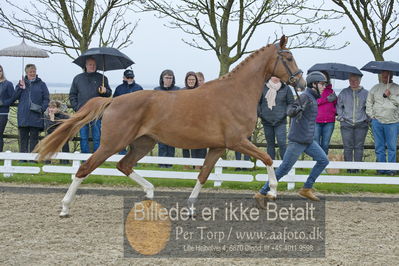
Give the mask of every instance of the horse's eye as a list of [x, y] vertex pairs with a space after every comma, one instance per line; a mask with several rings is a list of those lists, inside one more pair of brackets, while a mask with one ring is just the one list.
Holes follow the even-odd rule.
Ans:
[[288, 61], [292, 61], [293, 60], [293, 56], [288, 56], [287, 59]]

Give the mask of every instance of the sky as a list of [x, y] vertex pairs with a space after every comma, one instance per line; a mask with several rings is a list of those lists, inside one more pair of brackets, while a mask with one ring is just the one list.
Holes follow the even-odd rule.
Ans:
[[[148, 13], [137, 14], [133, 19], [140, 19], [137, 29], [135, 30], [133, 44], [122, 51], [136, 63], [132, 67], [136, 76], [136, 82], [146, 88], [151, 88], [158, 85], [160, 73], [165, 69], [172, 69], [175, 73], [177, 85], [183, 86], [186, 72], [191, 71], [203, 71], [206, 80], [211, 80], [218, 77], [219, 69], [219, 63], [213, 51], [203, 51], [189, 46], [180, 39], [190, 37], [181, 31], [165, 27], [166, 19], [161, 20]], [[360, 68], [368, 62], [374, 59], [369, 49], [362, 41], [346, 18], [342, 18], [339, 22], [335, 21], [331, 25], [345, 25], [346, 29], [333, 43], [341, 44], [347, 41], [351, 42], [348, 47], [335, 51], [330, 51], [315, 49], [301, 49], [293, 50], [294, 56], [299, 67], [306, 73], [308, 68], [317, 63], [335, 62], [349, 64]], [[67, 56], [51, 54], [49, 58], [40, 59], [36, 58], [25, 58], [23, 63], [36, 63], [38, 75], [48, 84], [57, 83], [64, 83], [69, 87], [74, 76], [81, 72], [80, 68]], [[15, 82], [20, 78], [22, 69], [22, 59], [14, 57], [0, 57], [0, 63], [3, 67], [8, 80]], [[269, 36], [273, 36], [273, 32], [269, 32], [264, 28], [260, 28], [254, 36], [250, 44], [250, 49], [257, 49], [266, 46]], [[22, 40], [13, 36], [6, 30], [0, 29], [1, 42], [0, 49], [20, 44]], [[106, 72], [112, 88], [121, 83], [123, 70], [116, 70]], [[363, 72], [362, 84], [367, 90], [377, 83], [378, 79], [376, 74]], [[399, 45], [385, 54], [385, 59], [399, 62]], [[348, 81], [333, 80], [334, 88], [341, 89], [348, 86]], [[399, 77], [394, 77], [394, 82], [399, 83]], [[27, 41], [28, 45], [39, 47], [31, 42]], [[243, 61], [246, 55], [236, 63]]]

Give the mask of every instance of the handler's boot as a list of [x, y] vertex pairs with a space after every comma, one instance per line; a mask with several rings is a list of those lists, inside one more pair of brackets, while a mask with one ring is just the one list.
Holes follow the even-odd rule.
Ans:
[[266, 209], [267, 207], [267, 202], [269, 201], [273, 201], [277, 198], [273, 195], [268, 193], [265, 195], [259, 192], [258, 192], [252, 197], [255, 199], [256, 203], [259, 208]]
[[311, 188], [301, 188], [298, 192], [300, 196], [314, 201], [320, 201], [320, 199], [314, 194], [314, 190]]

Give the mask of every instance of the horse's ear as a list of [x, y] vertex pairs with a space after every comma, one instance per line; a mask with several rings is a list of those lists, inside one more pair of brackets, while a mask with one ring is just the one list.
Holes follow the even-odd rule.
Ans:
[[287, 47], [285, 47], [287, 43], [288, 39], [289, 38], [284, 35], [283, 34], [280, 40], [280, 47], [281, 49], [285, 49]]

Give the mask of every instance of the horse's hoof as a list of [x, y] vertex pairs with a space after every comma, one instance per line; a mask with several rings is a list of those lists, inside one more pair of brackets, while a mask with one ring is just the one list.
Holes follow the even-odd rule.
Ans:
[[59, 215], [60, 218], [68, 218], [71, 216], [67, 213], [62, 213], [62, 211]]
[[263, 209], [267, 209], [267, 203], [270, 201], [274, 201], [276, 198], [276, 196], [270, 193], [268, 193], [265, 195], [264, 195], [259, 192], [258, 192], [252, 197], [255, 199], [257, 207]]

